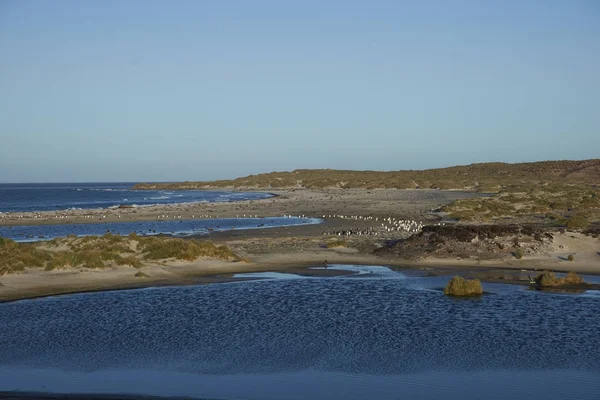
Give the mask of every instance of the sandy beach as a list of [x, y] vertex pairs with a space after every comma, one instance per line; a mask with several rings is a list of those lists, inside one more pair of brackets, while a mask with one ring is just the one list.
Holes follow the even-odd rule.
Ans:
[[482, 196], [478, 193], [455, 191], [383, 189], [327, 189], [315, 190], [301, 189], [303, 190], [269, 191], [275, 197], [258, 200], [186, 204], [174, 204], [129, 208], [95, 209], [8, 213], [0, 214], [0, 225], [10, 226], [23, 225], [95, 223], [158, 220], [156, 219], [229, 218], [257, 215], [263, 217], [290, 215], [296, 216], [319, 217], [332, 214], [357, 215], [371, 215], [375, 217], [424, 218], [424, 214], [431, 210], [454, 200]]
[[[458, 274], [480, 278], [484, 281], [499, 281], [527, 285], [529, 276], [543, 270], [574, 271], [584, 274], [600, 275], [600, 256], [588, 248], [578, 253], [578, 259], [572, 262], [561, 256], [563, 252], [521, 259], [483, 261], [463, 259], [444, 259], [428, 258], [421, 260], [407, 260], [399, 258], [387, 258], [361, 252], [355, 248], [323, 249], [315, 238], [305, 237], [292, 240], [305, 242], [294, 249], [282, 247], [277, 250], [277, 242], [272, 250], [252, 254], [246, 253], [251, 262], [231, 262], [202, 259], [192, 262], [173, 261], [146, 266], [141, 269], [149, 277], [140, 279], [135, 277], [136, 270], [129, 267], [118, 267], [104, 270], [58, 271], [45, 272], [38, 269], [29, 269], [25, 274], [11, 274], [0, 277], [0, 302], [62, 294], [97, 291], [131, 289], [148, 287], [204, 284], [234, 281], [233, 275], [237, 273], [276, 271], [315, 275], [340, 273], [320, 269], [316, 270], [309, 268], [329, 264], [370, 265], [386, 266], [406, 272], [414, 271], [434, 275], [445, 275]], [[257, 241], [256, 237], [240, 240], [228, 241], [229, 245], [240, 254], [251, 241]]]
[[[234, 262], [200, 259], [193, 262], [171, 261], [145, 265], [141, 270], [148, 277], [142, 278], [135, 277], [136, 269], [129, 267], [117, 267], [99, 270], [79, 270], [45, 271], [30, 268], [23, 273], [0, 276], [0, 301], [4, 301], [77, 292], [128, 289], [155, 286], [200, 284], [231, 281], [234, 273], [261, 271], [301, 271], [306, 274], [320, 273], [307, 268], [329, 264], [380, 265], [406, 270], [419, 270], [429, 274], [446, 274], [459, 273], [491, 280], [525, 271], [529, 274], [546, 269], [561, 271], [573, 270], [585, 274], [600, 274], [600, 239], [572, 232], [557, 233], [542, 251], [520, 258], [483, 259], [476, 257], [447, 257], [427, 256], [410, 259], [397, 254], [374, 254], [384, 243], [409, 237], [409, 232], [382, 232], [380, 219], [390, 217], [415, 220], [427, 225], [439, 223], [444, 216], [434, 212], [440, 207], [456, 199], [480, 196], [474, 193], [432, 190], [352, 190], [304, 190], [276, 192], [277, 197], [261, 200], [223, 203], [167, 205], [134, 209], [84, 210], [15, 215], [0, 220], [0, 224], [13, 225], [151, 220], [163, 215], [192, 218], [224, 217], [302, 215], [323, 218], [323, 224], [217, 232], [199, 238], [227, 245], [246, 261]], [[332, 232], [357, 229], [379, 229], [380, 236], [353, 236], [343, 239], [348, 242], [340, 248], [327, 248], [328, 241], [335, 240]], [[505, 280], [509, 282], [527, 284], [527, 274], [518, 274], [517, 278]], [[573, 261], [567, 261], [568, 254], [576, 254]], [[373, 219], [360, 219], [370, 215]]]

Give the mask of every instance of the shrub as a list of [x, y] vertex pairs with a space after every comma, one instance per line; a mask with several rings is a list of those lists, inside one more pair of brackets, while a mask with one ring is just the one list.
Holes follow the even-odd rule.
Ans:
[[514, 253], [513, 252], [515, 258], [520, 259], [522, 258], [524, 254], [523, 250], [519, 248], [520, 249], [515, 250]]
[[573, 262], [574, 260], [574, 256], [573, 254], [569, 254], [568, 257], [568, 261]]
[[577, 273], [573, 271], [569, 271], [565, 277], [561, 279], [563, 279], [563, 284], [571, 285], [572, 284], [579, 284], [584, 283], [584, 281]]
[[13, 240], [6, 238], [0, 237], [0, 247], [5, 247], [7, 248], [16, 246], [16, 242], [13, 241]]
[[347, 241], [343, 240], [334, 240], [334, 241], [327, 243], [326, 247], [330, 249], [333, 248], [344, 248], [348, 247], [348, 245]]
[[[23, 271], [27, 268], [42, 268], [47, 271], [64, 268], [82, 267], [95, 269], [102, 268], [112, 265], [129, 265], [135, 268], [143, 267], [142, 259], [159, 260], [170, 258], [192, 261], [200, 257], [207, 257], [235, 261], [241, 260], [226, 246], [219, 246], [207, 241], [188, 240], [165, 238], [144, 238], [130, 235], [126, 238], [111, 234], [107, 234], [102, 236], [70, 237], [59, 238], [48, 242], [24, 243], [18, 243], [2, 237], [0, 243], [0, 275]], [[130, 247], [130, 240], [138, 241], [138, 245]]]
[[128, 256], [126, 257], [121, 257], [120, 259], [116, 260], [117, 265], [127, 265], [131, 266], [135, 268], [140, 268], [142, 267], [142, 263], [139, 259], [134, 256]]
[[208, 241], [204, 241], [177, 239], [169, 239], [150, 237], [140, 241], [144, 258], [148, 260], [156, 260], [172, 258], [182, 260], [193, 261], [201, 257], [207, 257], [235, 261], [239, 261], [239, 257], [234, 254], [228, 246], [218, 246]]
[[589, 224], [589, 221], [583, 216], [576, 216], [572, 217], [566, 221], [566, 227], [569, 229], [582, 229], [586, 228]]
[[554, 272], [549, 271], [545, 271], [538, 275], [534, 280], [538, 285], [548, 287], [552, 287], [568, 285], [580, 284], [585, 283], [583, 279], [574, 271], [570, 271], [565, 277], [561, 278], [557, 278]]
[[535, 278], [535, 282], [542, 286], [555, 286], [558, 284], [558, 280], [553, 272], [549, 271], [544, 271], [544, 272], [540, 274]]
[[140, 271], [138, 271], [134, 276], [137, 278], [149, 278], [150, 276]]
[[467, 280], [459, 276], [454, 276], [448, 283], [444, 290], [444, 295], [457, 296], [477, 296], [483, 294], [483, 289], [481, 283], [479, 279], [475, 279]]

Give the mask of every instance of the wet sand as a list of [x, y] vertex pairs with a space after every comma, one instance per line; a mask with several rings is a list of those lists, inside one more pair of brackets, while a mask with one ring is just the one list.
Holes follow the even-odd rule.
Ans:
[[30, 269], [24, 274], [13, 274], [0, 277], [0, 302], [62, 294], [168, 286], [192, 285], [231, 282], [239, 279], [232, 277], [237, 273], [274, 271], [307, 275], [329, 276], [340, 275], [339, 271], [321, 269], [315, 270], [310, 267], [322, 267], [327, 264], [370, 265], [386, 266], [408, 274], [449, 275], [458, 274], [480, 278], [484, 281], [503, 281], [507, 283], [527, 284], [529, 275], [535, 276], [540, 270], [571, 271], [593, 275], [600, 275], [600, 264], [556, 262], [552, 259], [541, 260], [488, 261], [433, 259], [413, 261], [398, 258], [388, 259], [370, 254], [361, 253], [352, 248], [328, 249], [305, 247], [290, 251], [269, 252], [252, 256], [252, 262], [230, 262], [210, 260], [198, 260], [194, 262], [186, 262], [174, 261], [167, 264], [156, 264], [140, 268], [149, 278], [137, 278], [133, 275], [139, 270], [129, 267], [118, 267], [102, 270], [73, 270], [45, 272], [38, 269]]
[[217, 203], [174, 204], [131, 208], [73, 210], [0, 214], [0, 225], [10, 226], [25, 225], [92, 223], [144, 221], [179, 218], [183, 219], [204, 218], [231, 218], [255, 215], [262, 217], [270, 217], [288, 215], [314, 217], [333, 214], [358, 215], [379, 217], [414, 218], [424, 218], [427, 212], [457, 199], [477, 197], [483, 194], [457, 191], [378, 189], [371, 190], [361, 189], [335, 189], [313, 190], [304, 189], [292, 191], [269, 191], [276, 196], [267, 199]]
[[[92, 222], [83, 215], [98, 213], [107, 213], [106, 222], [127, 219], [155, 219], [156, 215], [168, 212], [170, 216], [181, 212], [184, 218], [203, 214], [222, 217], [233, 217], [253, 214], [261, 216], [302, 215], [325, 218], [323, 224], [217, 232], [198, 237], [230, 246], [234, 252], [249, 261], [235, 263], [202, 259], [190, 263], [172, 261], [144, 266], [141, 270], [149, 278], [138, 278], [134, 276], [138, 270], [130, 267], [119, 267], [101, 270], [73, 270], [47, 272], [29, 268], [26, 273], [0, 276], [0, 301], [4, 301], [69, 293], [176, 285], [191, 285], [231, 281], [234, 273], [270, 271], [306, 271], [306, 267], [336, 264], [378, 265], [431, 274], [454, 274], [473, 275], [482, 271], [527, 271], [533, 275], [537, 270], [574, 271], [587, 274], [600, 274], [600, 240], [570, 234], [558, 237], [556, 251], [516, 260], [434, 259], [407, 260], [397, 256], [378, 256], [371, 253], [387, 240], [394, 240], [408, 237], [408, 232], [380, 232], [379, 236], [353, 236], [348, 239], [348, 247], [330, 249], [325, 245], [333, 238], [329, 235], [334, 231], [381, 226], [381, 221], [358, 219], [344, 219], [328, 215], [354, 215], [380, 217], [413, 218], [426, 224], [437, 222], [441, 217], [432, 211], [457, 198], [472, 197], [478, 194], [449, 191], [425, 190], [343, 190], [333, 190], [277, 192], [278, 197], [264, 200], [224, 203], [173, 205], [140, 209], [72, 211], [74, 218], [62, 219], [62, 223]], [[0, 220], [2, 224], [53, 223], [58, 213], [44, 213], [47, 220], [29, 217]], [[566, 261], [566, 256], [572, 252], [576, 252], [575, 262]], [[486, 279], [495, 279], [489, 272]], [[119, 220], [117, 212], [124, 213]], [[515, 281], [527, 279], [522, 277]]]

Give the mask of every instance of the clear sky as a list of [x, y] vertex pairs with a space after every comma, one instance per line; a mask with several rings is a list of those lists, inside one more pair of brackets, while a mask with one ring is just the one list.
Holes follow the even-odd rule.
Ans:
[[551, 159], [600, 158], [600, 2], [596, 0], [529, 1], [525, 0], [353, 1], [259, 1], [198, 0], [194, 1], [66, 1], [0, 0], [0, 182], [211, 180], [265, 172], [309, 168], [372, 169], [380, 170], [417, 169], [490, 161], [518, 162]]

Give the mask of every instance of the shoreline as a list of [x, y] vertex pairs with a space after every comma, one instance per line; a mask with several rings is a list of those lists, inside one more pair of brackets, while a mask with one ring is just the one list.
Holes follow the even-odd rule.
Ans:
[[[261, 217], [273, 217], [287, 215], [305, 215], [309, 217], [322, 217], [322, 215], [345, 213], [363, 215], [367, 213], [381, 217], [388, 216], [405, 217], [422, 215], [432, 209], [458, 199], [481, 197], [486, 195], [473, 192], [427, 189], [324, 189], [320, 190], [299, 189], [291, 190], [261, 192], [273, 196], [264, 199], [221, 202], [177, 203], [129, 208], [118, 208], [17, 212], [4, 214], [4, 218], [0, 218], [0, 226], [48, 225], [146, 221], [154, 221], [167, 214], [169, 220], [176, 216], [180, 219], [221, 218], [232, 218], [246, 214], [257, 215]], [[395, 210], [394, 205], [398, 206], [399, 210]]]
[[[0, 302], [36, 297], [73, 293], [179, 285], [205, 284], [231, 280], [228, 274], [267, 271], [286, 272], [326, 264], [378, 265], [407, 270], [419, 270], [434, 274], [460, 274], [466, 276], [477, 274], [484, 278], [494, 270], [511, 272], [525, 270], [531, 273], [545, 269], [564, 272], [571, 270], [588, 275], [600, 275], [600, 238], [592, 238], [573, 232], [559, 233], [519, 259], [509, 256], [481, 253], [478, 241], [465, 243], [471, 248], [465, 257], [460, 249], [437, 258], [424, 252], [411, 257], [404, 253], [372, 253], [389, 243], [408, 238], [412, 234], [406, 230], [388, 230], [382, 226], [385, 218], [412, 220], [427, 225], [445, 222], [443, 214], [437, 212], [442, 206], [458, 199], [480, 197], [481, 193], [419, 189], [325, 189], [321, 190], [300, 189], [288, 191], [268, 191], [277, 196], [264, 199], [217, 203], [182, 204], [154, 207], [144, 207], [143, 213], [138, 209], [119, 209], [95, 211], [94, 218], [87, 218], [83, 212], [74, 212], [67, 218], [58, 219], [62, 224], [146, 221], [156, 220], [162, 214], [184, 218], [194, 216], [201, 218], [233, 218], [251, 214], [261, 217], [290, 215], [324, 219], [321, 224], [287, 226], [259, 229], [237, 229], [192, 236], [188, 238], [208, 240], [220, 245], [226, 245], [237, 255], [248, 261], [234, 263], [203, 259], [192, 262], [169, 261], [145, 265], [140, 269], [129, 267], [116, 267], [112, 269], [94, 270], [75, 268], [68, 270], [46, 272], [30, 268], [27, 273], [0, 276]], [[43, 218], [0, 219], [0, 225], [33, 225], [57, 223], [50, 212]], [[339, 232], [377, 231], [377, 235], [338, 237]], [[328, 244], [337, 240], [345, 242], [341, 248], [328, 248]], [[447, 236], [444, 241], [464, 245], [453, 236]], [[133, 275], [142, 270], [149, 278], [137, 278]], [[531, 236], [520, 244], [531, 247]], [[574, 262], [566, 261], [570, 254], [575, 254]]]
[[[325, 259], [328, 265], [346, 265], [383, 266], [401, 272], [418, 271], [431, 276], [450, 275], [458, 275], [478, 278], [485, 282], [528, 285], [527, 276], [536, 274], [544, 270], [567, 272], [573, 270], [584, 275], [600, 275], [600, 271], [596, 266], [583, 263], [552, 263], [548, 260], [488, 261], [435, 259], [414, 260], [396, 259], [389, 260], [370, 254], [352, 253], [333, 250], [324, 250], [309, 254], [287, 253], [270, 253], [256, 258], [251, 262], [230, 262], [211, 260], [199, 260], [191, 263], [175, 262], [167, 266], [158, 264], [137, 269], [130, 267], [118, 267], [102, 270], [86, 270], [82, 272], [66, 270], [55, 272], [31, 270], [23, 274], [13, 274], [0, 277], [0, 304], [22, 300], [35, 299], [61, 295], [168, 287], [188, 286], [245, 281], [252, 278], [234, 278], [233, 275], [240, 273], [267, 272], [277, 272], [313, 276], [344, 276], [344, 272], [325, 269], [310, 269], [314, 267], [323, 267]], [[142, 271], [150, 276], [146, 279], [134, 278], [136, 271]]]

